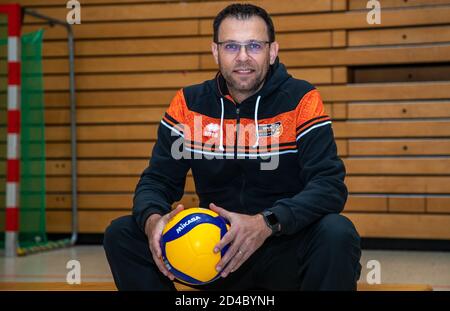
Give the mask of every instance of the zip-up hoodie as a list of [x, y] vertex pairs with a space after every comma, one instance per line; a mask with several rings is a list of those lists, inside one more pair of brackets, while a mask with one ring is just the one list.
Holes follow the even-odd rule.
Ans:
[[[272, 210], [281, 224], [281, 234], [294, 234], [329, 213], [339, 213], [343, 210], [348, 194], [344, 181], [346, 168], [338, 156], [330, 118], [325, 112], [319, 92], [308, 82], [293, 78], [277, 58], [269, 70], [262, 88], [256, 93], [238, 104], [229, 95], [224, 78], [219, 72], [214, 79], [180, 89], [171, 102], [158, 128], [158, 138], [153, 150], [149, 166], [143, 172], [137, 185], [133, 202], [133, 214], [140, 228], [144, 229], [146, 220], [152, 213], [164, 214], [170, 212], [172, 204], [183, 197], [187, 172], [191, 170], [201, 207], [207, 208], [211, 202], [233, 212], [253, 215], [265, 210]], [[260, 169], [271, 163], [276, 163], [275, 169]]]

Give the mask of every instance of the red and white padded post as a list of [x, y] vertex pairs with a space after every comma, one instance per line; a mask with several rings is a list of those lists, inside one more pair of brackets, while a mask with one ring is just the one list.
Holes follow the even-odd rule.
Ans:
[[21, 57], [20, 50], [21, 10], [18, 4], [0, 5], [0, 13], [8, 14], [8, 79], [7, 102], [7, 156], [6, 195], [6, 212], [5, 235], [5, 255], [11, 257], [16, 255], [18, 244], [19, 216], [20, 156], [20, 113]]

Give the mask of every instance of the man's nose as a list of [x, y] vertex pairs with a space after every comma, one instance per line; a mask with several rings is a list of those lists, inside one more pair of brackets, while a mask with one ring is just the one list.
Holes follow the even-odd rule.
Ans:
[[248, 52], [247, 54], [247, 49], [245, 45], [241, 45], [238, 53], [237, 58], [238, 60], [243, 61], [247, 60], [249, 57]]

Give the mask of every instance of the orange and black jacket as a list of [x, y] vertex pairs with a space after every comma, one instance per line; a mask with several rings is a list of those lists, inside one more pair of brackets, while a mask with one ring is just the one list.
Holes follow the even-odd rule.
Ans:
[[296, 79], [287, 73], [285, 66], [277, 59], [268, 72], [263, 87], [255, 94], [238, 104], [229, 96], [224, 78], [219, 72], [214, 79], [178, 90], [158, 127], [158, 138], [153, 150], [149, 166], [144, 170], [137, 185], [133, 202], [133, 214], [139, 226], [143, 229], [147, 218], [153, 213], [164, 214], [170, 211], [171, 205], [183, 196], [187, 172], [191, 169], [201, 207], [207, 208], [211, 202], [230, 211], [254, 215], [266, 209], [272, 210], [280, 221], [283, 234], [296, 233], [326, 214], [342, 212], [348, 193], [344, 183], [345, 167], [338, 155], [330, 118], [326, 113], [319, 92], [308, 82]]

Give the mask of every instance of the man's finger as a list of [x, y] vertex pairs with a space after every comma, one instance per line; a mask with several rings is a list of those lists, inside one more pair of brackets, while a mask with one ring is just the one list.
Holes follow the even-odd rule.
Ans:
[[169, 213], [168, 220], [170, 220], [176, 215], [184, 209], [184, 206], [182, 204], [178, 204], [176, 208]]
[[[251, 256], [252, 252], [246, 251], [242, 251], [240, 260], [234, 265], [235, 266], [230, 267], [230, 272], [232, 273], [239, 269], [246, 260]], [[239, 251], [238, 252], [239, 254]]]
[[238, 250], [233, 258], [232, 258], [230, 262], [222, 272], [220, 276], [225, 277], [232, 272], [233, 272], [239, 268], [246, 259], [246, 254], [244, 251], [240, 250]]
[[174, 280], [175, 277], [174, 276], [166, 267], [163, 262], [162, 259], [159, 259], [155, 262], [157, 262], [157, 265], [161, 272], [167, 277], [172, 280]]
[[[160, 245], [160, 241], [164, 228], [167, 224], [167, 222], [171, 219], [177, 214], [185, 208], [182, 204], [179, 204], [176, 208], [166, 215], [158, 222], [154, 231], [153, 230], [152, 242], [156, 245]], [[161, 251], [160, 247], [156, 247], [155, 250], [157, 257], [161, 257]]]
[[168, 272], [167, 268], [166, 268], [161, 259], [161, 257], [157, 256], [155, 250], [155, 248], [151, 245], [150, 244], [150, 249], [152, 254], [153, 260], [154, 262], [162, 273], [167, 276]]
[[153, 245], [157, 245], [157, 248], [156, 246], [154, 247], [155, 255], [159, 258], [161, 258], [162, 253], [161, 252], [161, 248], [159, 243], [160, 243], [161, 234], [157, 233], [155, 233], [153, 237], [151, 243], [152, 241]]
[[240, 241], [234, 240], [230, 247], [225, 254], [216, 266], [216, 270], [219, 271], [220, 271], [229, 264], [229, 261], [235, 256], [239, 249], [242, 243], [242, 241]]
[[162, 259], [163, 258], [157, 258], [156, 262], [158, 267], [163, 274], [167, 277], [172, 280], [174, 280], [175, 277], [174, 276], [168, 269], [164, 263]]
[[210, 209], [217, 213], [221, 216], [225, 218], [230, 221], [231, 221], [231, 217], [232, 213], [218, 206], [213, 203], [210, 203], [209, 208], [210, 206]]
[[158, 268], [164, 275], [172, 280], [174, 279], [174, 278], [173, 274], [169, 271], [162, 260], [162, 257], [160, 256], [155, 255], [156, 251], [155, 246], [154, 248], [151, 244], [150, 247], [150, 248], [154, 262], [157, 266]]
[[222, 238], [215, 246], [214, 251], [216, 253], [222, 250], [225, 246], [229, 244], [233, 241], [234, 237], [235, 236], [234, 231], [231, 230], [227, 232]]

